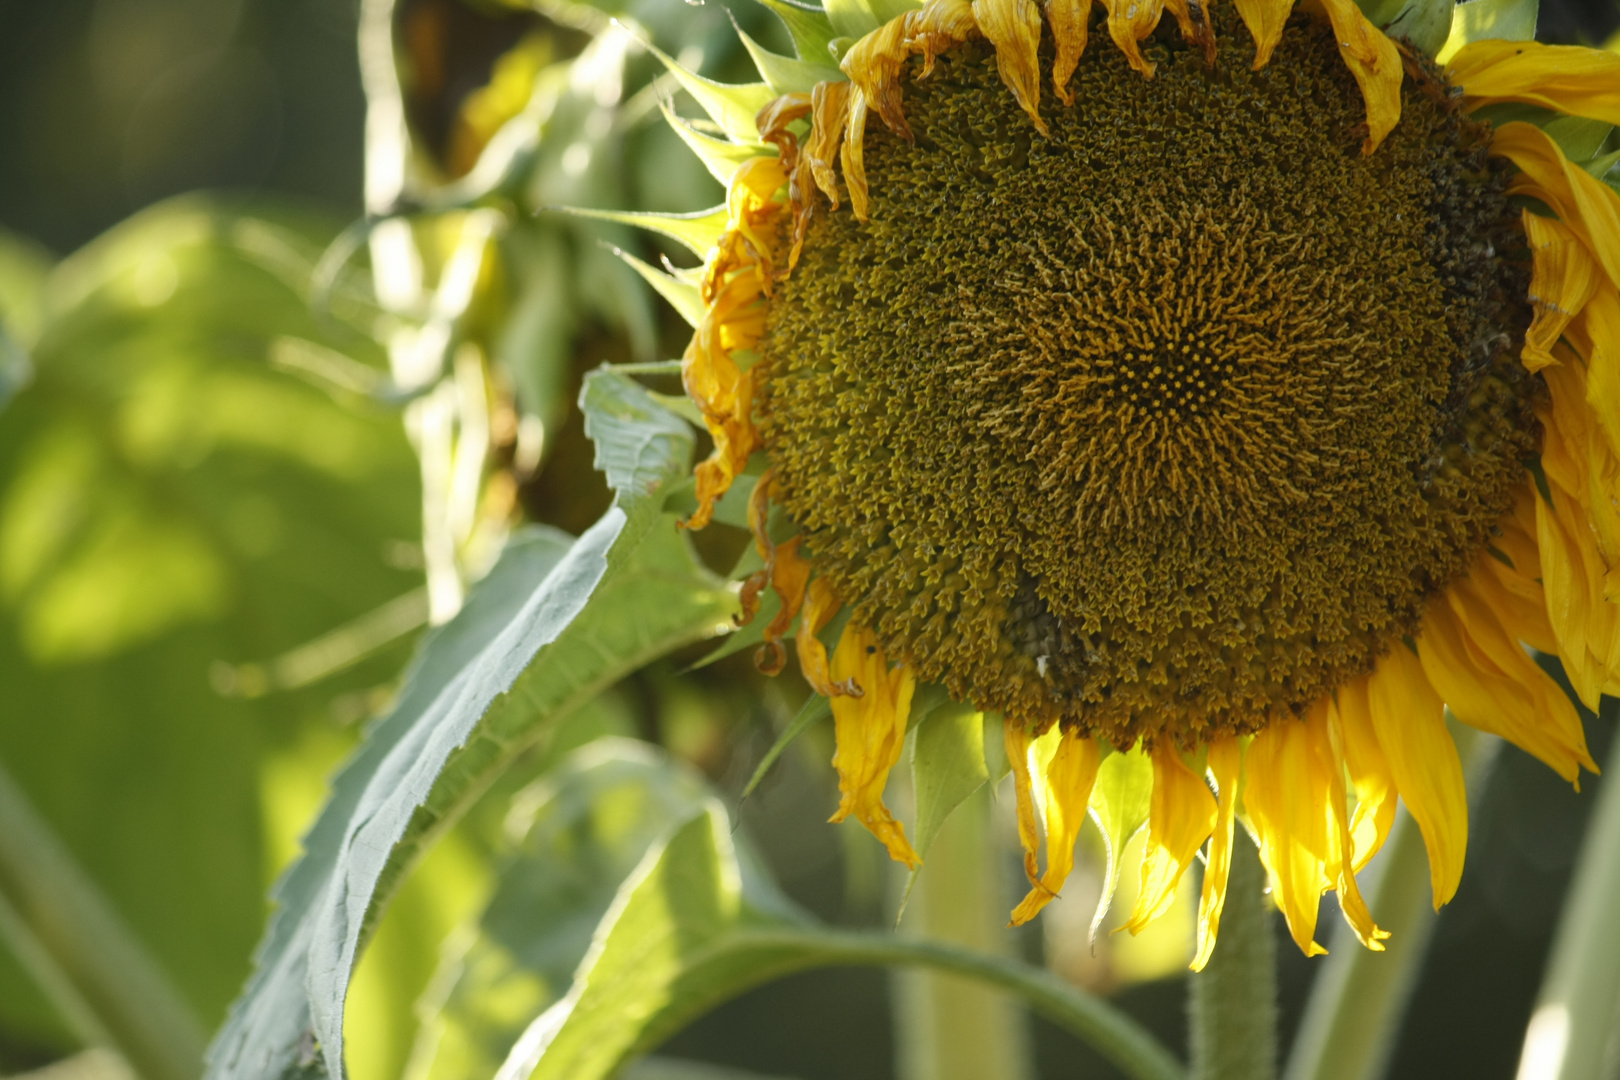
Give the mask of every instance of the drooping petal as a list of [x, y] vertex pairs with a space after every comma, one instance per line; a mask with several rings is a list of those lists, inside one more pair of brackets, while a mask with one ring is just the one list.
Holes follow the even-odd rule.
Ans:
[[1107, 22], [1110, 34], [1117, 46], [1124, 52], [1131, 67], [1145, 76], [1152, 77], [1155, 73], [1155, 66], [1143, 56], [1139, 43], [1153, 33], [1161, 18], [1165, 0], [1102, 0], [1108, 13]]
[[1216, 803], [1203, 779], [1189, 769], [1169, 740], [1161, 738], [1152, 750], [1153, 780], [1148, 838], [1141, 869], [1141, 885], [1130, 921], [1120, 928], [1136, 934], [1170, 909], [1181, 877], [1215, 827], [1217, 815]]
[[1399, 641], [1379, 661], [1367, 685], [1371, 721], [1400, 795], [1418, 824], [1428, 851], [1435, 908], [1453, 897], [1461, 878], [1467, 841], [1468, 816], [1463, 774], [1456, 748], [1445, 725], [1443, 701], [1426, 678], [1419, 658]]
[[1037, 853], [1040, 841], [1033, 797], [1033, 781], [1030, 763], [1030, 750], [1034, 734], [1020, 721], [1008, 716], [1004, 723], [1004, 738], [1005, 750], [1014, 781], [1017, 824], [1026, 876], [1033, 886], [1039, 882]]
[[1597, 119], [1620, 125], [1620, 54], [1586, 47], [1549, 45], [1531, 41], [1480, 40], [1461, 48], [1448, 65], [1449, 80], [1462, 88], [1472, 106], [1511, 101], [1539, 105], [1567, 115]]
[[756, 667], [764, 673], [775, 675], [785, 665], [785, 651], [781, 641], [804, 606], [812, 570], [812, 564], [800, 554], [802, 538], [794, 537], [776, 547], [770, 568], [771, 582], [781, 601], [781, 608], [763, 632], [763, 642], [756, 656]]
[[1538, 371], [1554, 362], [1552, 349], [1572, 319], [1578, 315], [1597, 290], [1602, 270], [1589, 251], [1572, 230], [1559, 221], [1542, 217], [1525, 210], [1522, 215], [1527, 240], [1533, 252], [1533, 273], [1529, 297], [1535, 308], [1532, 324], [1526, 333], [1522, 362], [1529, 371]]
[[1276, 46], [1280, 41], [1286, 21], [1293, 10], [1294, 0], [1236, 0], [1235, 5], [1256, 46], [1256, 55], [1252, 66], [1254, 70], [1259, 70], [1267, 65]]
[[1048, 903], [1057, 896], [1073, 867], [1075, 846], [1081, 826], [1087, 818], [1087, 809], [1100, 762], [1100, 753], [1096, 740], [1071, 729], [1061, 733], [1058, 743], [1042, 777], [1031, 779], [1045, 786], [1040, 801], [1044, 814], [1047, 865], [1045, 872], [1011, 914], [1011, 925], [1020, 925], [1030, 920]]
[[888, 775], [899, 759], [903, 747], [915, 683], [911, 669], [903, 665], [891, 669], [874, 634], [851, 621], [846, 627], [832, 658], [832, 678], [861, 689], [859, 696], [844, 693], [830, 698], [835, 724], [836, 749], [833, 761], [839, 775], [841, 803], [830, 820], [839, 823], [852, 814], [883, 843], [893, 859], [914, 868], [922, 862], [906, 838], [904, 829], [882, 801]]
[[1582, 764], [1596, 772], [1586, 747], [1579, 717], [1559, 686], [1531, 660], [1474, 588], [1470, 577], [1457, 580], [1429, 603], [1417, 642], [1424, 673], [1460, 721], [1505, 738], [1544, 762], [1566, 780], [1577, 783]]
[[812, 128], [802, 151], [811, 168], [816, 185], [826, 196], [835, 210], [840, 204], [835, 168], [845, 131], [850, 103], [851, 83], [845, 82], [820, 82], [812, 92]]
[[1205, 867], [1197, 920], [1196, 954], [1190, 966], [1192, 971], [1201, 971], [1210, 960], [1216, 943], [1220, 919], [1226, 896], [1235, 831], [1234, 824], [1243, 757], [1242, 745], [1237, 737], [1228, 737], [1209, 743], [1207, 767], [1218, 791], [1216, 819]]
[[980, 30], [994, 48], [1000, 77], [1042, 134], [1049, 135], [1049, 130], [1039, 114], [1040, 74], [1037, 52], [1041, 41], [1041, 22], [1039, 10], [1031, 0], [973, 0], [972, 12]]
[[1259, 842], [1262, 862], [1267, 869], [1273, 895], [1299, 948], [1309, 957], [1327, 953], [1314, 939], [1321, 895], [1334, 884], [1327, 871], [1326, 854], [1334, 842], [1328, 832], [1326, 779], [1314, 765], [1306, 723], [1287, 717], [1273, 721], [1256, 735], [1248, 748], [1245, 764], [1245, 807]]
[[1215, 36], [1207, 15], [1204, 0], [1165, 0], [1165, 8], [1175, 17], [1184, 40], [1202, 50], [1205, 63], [1211, 66], [1215, 65], [1217, 45]]
[[1604, 269], [1610, 283], [1620, 288], [1620, 196], [1586, 171], [1568, 161], [1555, 141], [1539, 127], [1523, 122], [1509, 122], [1494, 130], [1491, 153], [1509, 158], [1522, 172], [1509, 184], [1509, 193], [1531, 195], [1546, 203], [1583, 242]]
[[1306, 715], [1314, 766], [1327, 778], [1326, 812], [1329, 818], [1329, 838], [1332, 844], [1325, 858], [1328, 874], [1335, 879], [1342, 915], [1363, 946], [1373, 951], [1385, 951], [1382, 942], [1391, 936], [1376, 925], [1355, 876], [1352, 835], [1349, 826], [1349, 813], [1345, 783], [1344, 742], [1341, 717], [1331, 698], [1323, 698]]
[[1341, 56], [1360, 86], [1367, 109], [1368, 136], [1362, 147], [1363, 154], [1372, 154], [1399, 121], [1401, 106], [1400, 94], [1404, 71], [1399, 52], [1393, 41], [1369, 21], [1353, 0], [1318, 0], [1330, 19]]
[[1368, 678], [1363, 676], [1341, 687], [1337, 693], [1336, 706], [1343, 743], [1342, 751], [1356, 798], [1356, 806], [1349, 825], [1352, 847], [1352, 869], [1357, 872], [1380, 850], [1392, 828], [1398, 804], [1394, 778], [1372, 725], [1368, 692]]
[[864, 169], [864, 136], [867, 111], [867, 98], [859, 90], [851, 92], [846, 119], [846, 127], [840, 150], [841, 167], [854, 215], [862, 223], [869, 222], [869, 188]]
[[842, 604], [825, 578], [817, 578], [809, 584], [801, 616], [801, 622], [796, 638], [796, 651], [803, 676], [816, 692], [831, 699], [841, 695], [858, 695], [862, 689], [857, 683], [851, 683], [846, 677], [835, 682], [826, 648], [817, 635]]
[[1065, 105], [1074, 105], [1074, 94], [1068, 87], [1088, 41], [1092, 0], [1046, 0], [1045, 13], [1057, 49], [1053, 67], [1053, 83], [1056, 94]]

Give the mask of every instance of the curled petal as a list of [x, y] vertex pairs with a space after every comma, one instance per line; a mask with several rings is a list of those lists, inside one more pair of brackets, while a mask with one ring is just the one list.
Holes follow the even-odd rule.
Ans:
[[1037, 53], [1041, 38], [1041, 21], [1038, 8], [1031, 0], [973, 0], [972, 13], [980, 30], [994, 47], [1000, 77], [1043, 136], [1050, 134], [1038, 112], [1040, 73]]
[[1168, 741], [1161, 738], [1152, 751], [1153, 779], [1147, 845], [1141, 869], [1141, 885], [1131, 919], [1121, 928], [1136, 934], [1170, 909], [1179, 880], [1215, 827], [1218, 807], [1203, 779], [1191, 771]]
[[1036, 814], [1033, 798], [1033, 783], [1031, 765], [1032, 732], [1020, 721], [1008, 716], [1004, 724], [1004, 745], [1014, 781], [1017, 825], [1026, 877], [1033, 886], [1039, 883], [1037, 854], [1039, 845]]
[[1363, 154], [1372, 154], [1398, 123], [1401, 107], [1401, 87], [1404, 71], [1400, 53], [1393, 41], [1369, 21], [1353, 0], [1318, 0], [1330, 19], [1341, 56], [1360, 86], [1367, 110], [1368, 135], [1362, 146]]
[[839, 207], [839, 195], [835, 169], [849, 111], [851, 86], [849, 82], [819, 82], [812, 91], [812, 129], [803, 151], [811, 167], [816, 185], [825, 194], [833, 208]]
[[867, 100], [864, 94], [857, 90], [852, 92], [846, 119], [846, 129], [840, 152], [842, 169], [854, 216], [863, 223], [869, 221], [869, 190], [864, 168], [864, 135], [867, 110]]
[[847, 676], [835, 681], [825, 646], [819, 639], [819, 632], [842, 604], [824, 577], [810, 582], [802, 611], [801, 623], [796, 639], [796, 650], [803, 675], [815, 691], [831, 699], [840, 696], [859, 696], [865, 691], [860, 683]]
[[1552, 350], [1573, 318], [1577, 316], [1596, 292], [1601, 276], [1601, 268], [1577, 235], [1561, 222], [1534, 214], [1525, 209], [1522, 216], [1526, 237], [1533, 254], [1533, 273], [1529, 295], [1534, 308], [1533, 321], [1526, 334], [1522, 363], [1533, 373], [1554, 363]]
[[1204, 0], [1166, 0], [1165, 7], [1175, 17], [1184, 40], [1200, 48], [1206, 65], [1214, 66], [1216, 59], [1216, 39], [1205, 8]]
[[1030, 920], [1052, 899], [1057, 896], [1073, 867], [1075, 845], [1081, 826], [1086, 819], [1090, 797], [1100, 762], [1100, 752], [1095, 740], [1071, 729], [1060, 734], [1058, 743], [1038, 782], [1044, 786], [1044, 797], [1039, 800], [1044, 812], [1047, 864], [1046, 871], [1011, 915], [1011, 925], [1020, 925]]
[[1211, 957], [1216, 941], [1227, 889], [1235, 831], [1234, 826], [1243, 755], [1241, 742], [1234, 736], [1212, 742], [1208, 749], [1208, 770], [1216, 785], [1218, 796], [1215, 826], [1210, 841], [1197, 918], [1196, 954], [1190, 966], [1192, 971], [1202, 971]]
[[1139, 43], [1153, 33], [1162, 15], [1165, 0], [1102, 0], [1108, 12], [1107, 24], [1110, 34], [1117, 46], [1124, 52], [1131, 67], [1146, 77], [1153, 77], [1156, 67], [1142, 55]]
[[769, 569], [771, 583], [781, 600], [781, 608], [762, 634], [763, 642], [755, 656], [756, 668], [768, 675], [779, 674], [785, 663], [785, 647], [780, 643], [805, 603], [812, 569], [811, 563], [799, 554], [802, 538], [795, 537], [777, 546]]
[[873, 633], [851, 622], [844, 630], [831, 662], [833, 678], [862, 687], [861, 696], [839, 695], [830, 699], [835, 723], [836, 750], [833, 761], [839, 775], [841, 802], [831, 821], [840, 822], [853, 815], [884, 844], [893, 859], [915, 869], [921, 861], [905, 836], [904, 829], [882, 801], [888, 775], [899, 759], [903, 747], [915, 683], [911, 669], [903, 665], [891, 669]]
[[1046, 0], [1045, 9], [1046, 17], [1056, 45], [1056, 54], [1053, 67], [1053, 83], [1056, 94], [1065, 105], [1074, 105], [1074, 93], [1068, 88], [1088, 41], [1090, 14], [1093, 0]]
[[1293, 9], [1294, 0], [1236, 0], [1235, 5], [1256, 46], [1256, 55], [1252, 66], [1254, 70], [1259, 70], [1267, 65], [1276, 46], [1280, 41], [1286, 22]]
[[1443, 702], [1427, 679], [1419, 659], [1403, 643], [1398, 643], [1380, 660], [1368, 683], [1369, 712], [1374, 730], [1400, 794], [1418, 824], [1428, 850], [1435, 907], [1441, 906], [1454, 895], [1462, 873], [1468, 833], [1468, 813], [1461, 763], [1443, 717]]
[[1509, 122], [1494, 130], [1491, 148], [1492, 153], [1509, 158], [1522, 172], [1509, 185], [1509, 193], [1535, 196], [1553, 209], [1561, 221], [1578, 236], [1602, 267], [1611, 284], [1620, 288], [1620, 196], [1586, 171], [1568, 161], [1555, 141], [1541, 129], [1525, 122]]

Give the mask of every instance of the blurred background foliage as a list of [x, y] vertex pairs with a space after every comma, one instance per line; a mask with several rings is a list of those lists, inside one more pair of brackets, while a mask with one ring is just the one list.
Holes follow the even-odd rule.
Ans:
[[[729, 17], [770, 48], [792, 52], [781, 26], [754, 3], [401, 0], [0, 0], [0, 513], [0, 765], [177, 989], [200, 1034], [216, 1028], [248, 975], [272, 880], [292, 861], [333, 770], [390, 702], [422, 628], [445, 620], [521, 520], [581, 533], [609, 503], [573, 400], [589, 367], [678, 356], [687, 328], [612, 249], [691, 266], [683, 247], [554, 210], [555, 206], [694, 211], [719, 203], [723, 192], [659, 116], [672, 92], [656, 59], [604, 21], [619, 14], [688, 66], [716, 79], [753, 77]], [[803, 700], [796, 682], [760, 680], [741, 656], [693, 671], [699, 648], [628, 677], [501, 780], [404, 885], [361, 965], [351, 999], [349, 1060], [361, 1080], [487, 1076], [537, 1008], [558, 996], [619, 884], [670, 816], [714, 793], [728, 801], [764, 867], [799, 905], [836, 925], [891, 925], [900, 884], [864, 831], [821, 824], [836, 800], [825, 729], [795, 742], [756, 795], [738, 803], [743, 784]], [[1439, 920], [1391, 1075], [1509, 1077], [1594, 789], [1577, 797], [1511, 747], [1490, 758], [1463, 890]], [[678, 1058], [807, 1079], [890, 1078], [909, 991], [875, 970], [801, 974], [749, 993], [679, 1033], [640, 1075], [679, 1077]], [[1039, 924], [991, 943], [1115, 998], [1175, 1048], [1183, 1049], [1187, 908], [1141, 939], [1086, 940], [1103, 858], [1093, 830], [1089, 860]], [[0, 1075], [71, 1060], [87, 1039], [16, 945], [0, 935]], [[1550, 0], [1542, 5], [1542, 39], [1601, 44], [1620, 26], [1611, 0]], [[1038, 1020], [1029, 1033], [1041, 1077], [1112, 1076], [1084, 1046]], [[1283, 1031], [1297, 1022], [1314, 967], [1283, 947]], [[704, 557], [727, 569], [745, 538], [719, 527], [698, 538]], [[392, 49], [363, 59], [355, 37], [380, 11]], [[989, 869], [993, 895], [1018, 885], [1016, 859]], [[1592, 752], [1602, 761], [1615, 723], [1589, 717]], [[1006, 832], [1006, 807], [985, 805], [981, 819]]]

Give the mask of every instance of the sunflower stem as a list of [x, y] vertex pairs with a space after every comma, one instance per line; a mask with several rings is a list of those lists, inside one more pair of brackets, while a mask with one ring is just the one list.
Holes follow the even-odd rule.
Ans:
[[1220, 923], [1218, 944], [1205, 970], [1192, 976], [1189, 996], [1191, 1080], [1275, 1080], [1277, 1052], [1276, 957], [1270, 905], [1264, 894], [1265, 876], [1256, 847], [1240, 835], [1234, 844], [1226, 900]]
[[[895, 987], [897, 1030], [897, 1074], [901, 1080], [973, 1080], [990, 1075], [1007, 1080], [1029, 1080], [1033, 1073], [1027, 1026], [1014, 1002], [984, 983], [935, 970], [913, 969], [897, 973]], [[961, 803], [940, 830], [926, 854], [926, 869], [919, 873], [908, 902], [902, 932], [963, 946], [982, 953], [1006, 955], [1012, 942], [1003, 928], [1010, 905], [1004, 895], [988, 789], [982, 788]]]

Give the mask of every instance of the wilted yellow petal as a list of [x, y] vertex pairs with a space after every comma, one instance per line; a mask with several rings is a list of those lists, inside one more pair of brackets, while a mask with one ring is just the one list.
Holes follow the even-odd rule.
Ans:
[[1534, 104], [1568, 115], [1597, 119], [1620, 125], [1620, 54], [1588, 47], [1547, 45], [1532, 41], [1479, 40], [1460, 49], [1446, 68], [1450, 82], [1461, 87], [1473, 106], [1512, 100]]
[[1611, 284], [1620, 287], [1620, 196], [1586, 171], [1568, 161], [1555, 141], [1540, 128], [1525, 122], [1509, 122], [1495, 129], [1490, 152], [1510, 159], [1522, 172], [1509, 183], [1509, 194], [1527, 194], [1543, 200], [1582, 241], [1604, 269]]
[[998, 71], [1002, 80], [1042, 134], [1049, 135], [1048, 128], [1039, 115], [1040, 74], [1037, 53], [1041, 38], [1041, 22], [1039, 10], [1031, 0], [973, 0], [972, 11], [980, 30], [995, 49]]
[[1143, 56], [1139, 42], [1151, 35], [1160, 20], [1164, 5], [1163, 0], [1103, 0], [1108, 13], [1107, 23], [1111, 36], [1118, 47], [1124, 52], [1131, 67], [1145, 76], [1152, 77], [1156, 67]]
[[818, 578], [811, 582], [805, 597], [800, 626], [795, 643], [802, 674], [816, 692], [830, 698], [851, 693], [855, 688], [845, 683], [836, 683], [831, 672], [826, 648], [817, 635], [842, 604], [825, 578]]
[[1192, 971], [1201, 971], [1207, 965], [1215, 946], [1227, 889], [1234, 838], [1234, 822], [1243, 756], [1241, 742], [1235, 737], [1228, 737], [1209, 744], [1207, 766], [1218, 790], [1217, 813], [1205, 868], [1197, 920], [1196, 954], [1190, 966]]
[[1141, 885], [1131, 919], [1122, 928], [1136, 934], [1170, 909], [1180, 878], [1216, 825], [1217, 805], [1204, 780], [1186, 766], [1176, 749], [1161, 737], [1152, 751], [1153, 779], [1148, 838], [1141, 869]]
[[1032, 918], [1049, 902], [1057, 896], [1073, 867], [1075, 845], [1081, 826], [1086, 819], [1088, 805], [1100, 761], [1100, 752], [1095, 740], [1071, 729], [1063, 732], [1043, 776], [1033, 780], [1045, 787], [1041, 803], [1044, 813], [1047, 866], [1044, 874], [1013, 912], [1011, 918], [1012, 925], [1020, 925]]
[[1275, 48], [1279, 42], [1287, 19], [1293, 10], [1294, 0], [1236, 0], [1235, 5], [1256, 46], [1256, 56], [1252, 66], [1254, 70], [1259, 70], [1268, 63]]
[[1364, 154], [1372, 154], [1399, 121], [1401, 106], [1400, 94], [1404, 71], [1399, 52], [1393, 41], [1369, 21], [1353, 0], [1316, 0], [1326, 12], [1331, 22], [1341, 56], [1360, 86], [1367, 110], [1368, 136], [1361, 147]]
[[1055, 92], [1065, 105], [1074, 105], [1074, 94], [1068, 87], [1088, 41], [1090, 14], [1093, 0], [1046, 0], [1045, 12], [1056, 46], [1056, 54], [1053, 66], [1053, 81]]
[[812, 128], [803, 150], [817, 186], [827, 197], [835, 210], [839, 204], [839, 194], [834, 166], [844, 137], [850, 103], [851, 84], [846, 81], [817, 83], [812, 92]]
[[1570, 322], [1594, 295], [1600, 279], [1600, 267], [1573, 231], [1559, 221], [1536, 215], [1525, 209], [1521, 215], [1527, 239], [1533, 255], [1533, 273], [1529, 295], [1535, 310], [1532, 323], [1526, 334], [1522, 363], [1531, 371], [1537, 371], [1555, 362], [1551, 351]]
[[1461, 877], [1467, 844], [1468, 820], [1466, 793], [1460, 760], [1444, 720], [1443, 703], [1425, 675], [1418, 657], [1398, 641], [1378, 663], [1368, 683], [1369, 710], [1376, 735], [1400, 794], [1418, 824], [1428, 851], [1435, 908], [1447, 902], [1454, 894]]
[[1026, 876], [1032, 885], [1038, 884], [1039, 878], [1037, 855], [1039, 840], [1033, 794], [1029, 752], [1034, 734], [1021, 722], [1009, 717], [1004, 721], [1004, 743], [1015, 786], [1016, 817]]
[[903, 747], [914, 688], [914, 674], [904, 665], [891, 669], [872, 632], [851, 622], [846, 627], [832, 658], [832, 677], [861, 691], [859, 695], [841, 694], [830, 698], [835, 724], [836, 749], [833, 762], [838, 772], [842, 801], [830, 821], [839, 822], [852, 814], [887, 847], [890, 857], [915, 869], [921, 861], [905, 837], [904, 829], [882, 802], [888, 774], [899, 759]]

